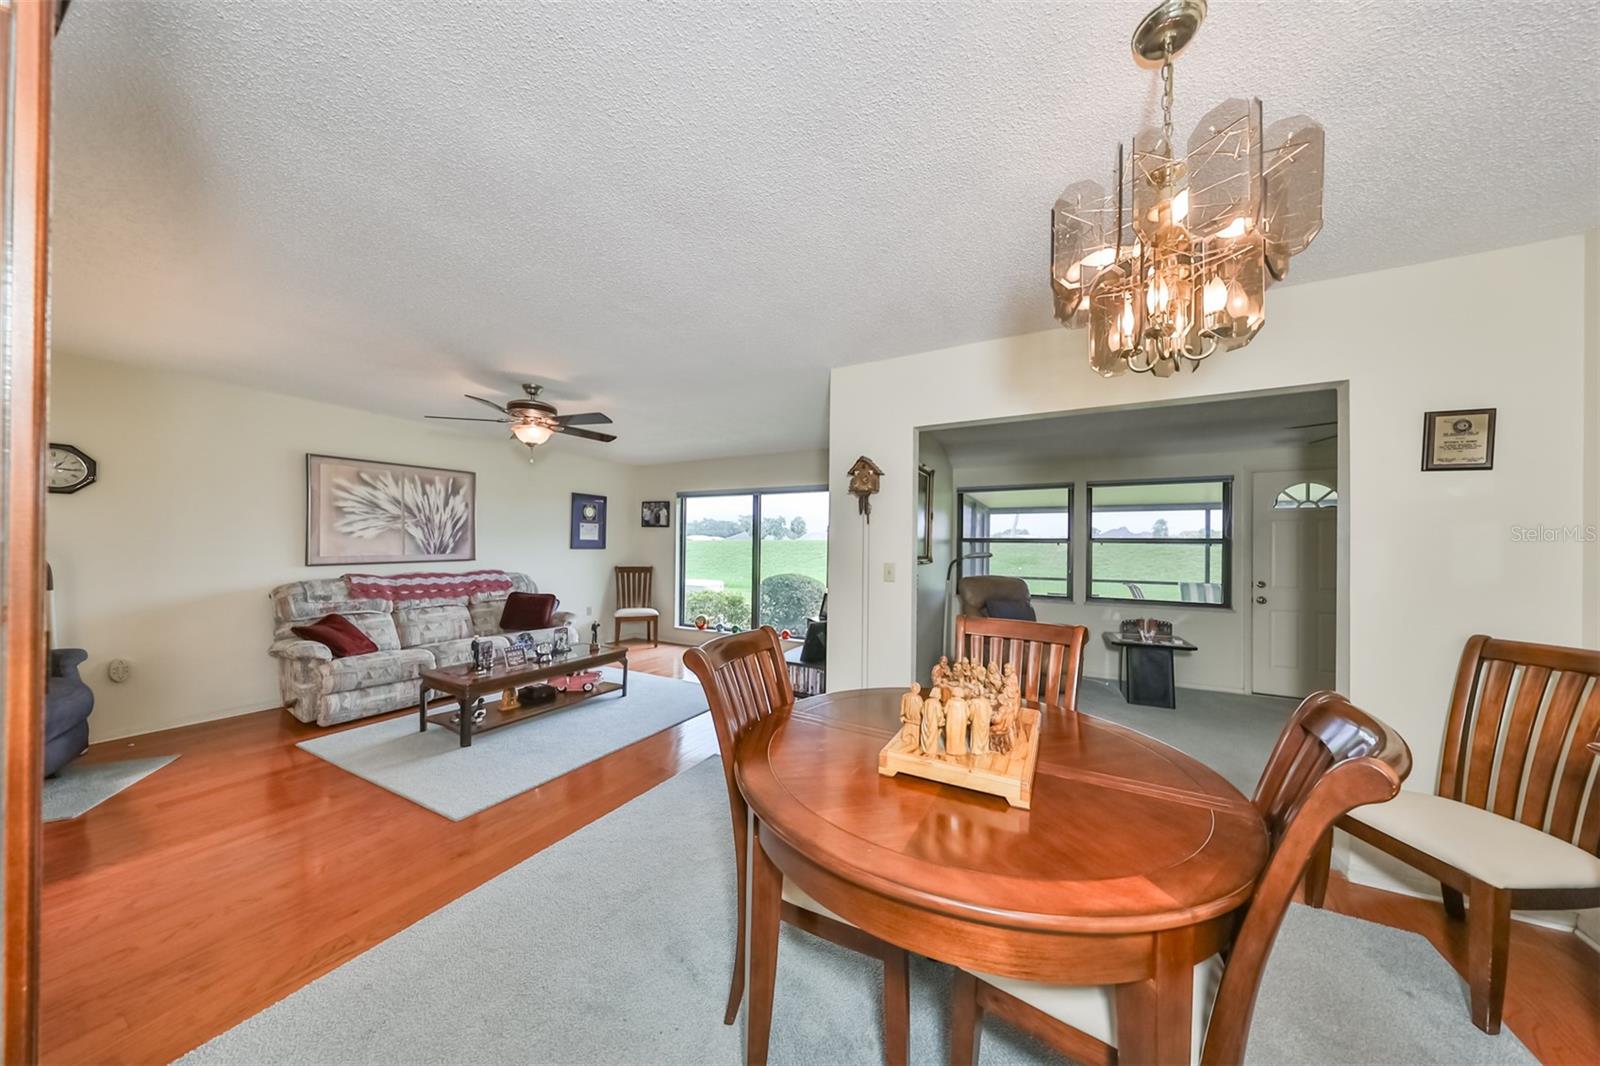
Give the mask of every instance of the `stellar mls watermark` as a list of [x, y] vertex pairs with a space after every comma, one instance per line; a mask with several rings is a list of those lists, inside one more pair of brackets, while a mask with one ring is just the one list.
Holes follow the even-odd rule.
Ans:
[[1551, 525], [1538, 524], [1529, 526], [1515, 525], [1511, 527], [1512, 543], [1594, 543], [1600, 540], [1600, 526], [1587, 524]]

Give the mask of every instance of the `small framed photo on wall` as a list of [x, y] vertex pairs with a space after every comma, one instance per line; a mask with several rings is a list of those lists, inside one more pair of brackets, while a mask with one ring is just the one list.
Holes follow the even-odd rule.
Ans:
[[1422, 471], [1453, 470], [1493, 470], [1496, 421], [1496, 408], [1426, 412], [1424, 419]]
[[606, 545], [606, 497], [579, 493], [571, 493], [571, 510], [570, 549], [604, 549]]
[[641, 528], [670, 528], [671, 505], [670, 501], [644, 501], [641, 505]]

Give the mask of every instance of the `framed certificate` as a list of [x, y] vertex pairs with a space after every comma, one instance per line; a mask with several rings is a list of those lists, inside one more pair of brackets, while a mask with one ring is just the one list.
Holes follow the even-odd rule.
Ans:
[[1459, 410], [1427, 412], [1424, 417], [1423, 448], [1421, 469], [1425, 471], [1448, 470], [1493, 470], [1496, 409], [1485, 409]]
[[570, 549], [604, 549], [606, 545], [606, 497], [580, 493], [571, 493], [571, 504]]

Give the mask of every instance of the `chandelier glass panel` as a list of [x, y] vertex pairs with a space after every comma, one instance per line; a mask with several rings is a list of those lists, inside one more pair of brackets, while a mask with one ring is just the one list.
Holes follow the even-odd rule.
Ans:
[[[1321, 229], [1324, 132], [1319, 124], [1304, 115], [1279, 120], [1263, 133], [1261, 101], [1230, 99], [1204, 115], [1182, 151], [1174, 142], [1172, 123], [1172, 60], [1204, 16], [1204, 4], [1184, 4], [1165, 4], [1147, 18], [1134, 39], [1135, 55], [1160, 64], [1163, 87], [1163, 125], [1136, 133], [1129, 150], [1118, 146], [1109, 189], [1091, 180], [1072, 184], [1060, 195], [1052, 215], [1052, 286], [1056, 318], [1065, 327], [1087, 327], [1091, 368], [1110, 378], [1127, 370], [1167, 377], [1187, 363], [1191, 369], [1218, 350], [1248, 345], [1264, 324], [1266, 287], [1287, 276], [1290, 258], [1307, 248]], [[1152, 21], [1175, 5], [1200, 11], [1184, 34], [1167, 23], [1165, 37], [1153, 37]]]

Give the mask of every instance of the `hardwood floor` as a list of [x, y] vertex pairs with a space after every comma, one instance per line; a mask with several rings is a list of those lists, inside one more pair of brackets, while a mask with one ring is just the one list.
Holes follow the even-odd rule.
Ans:
[[[297, 741], [327, 732], [276, 709], [95, 746], [86, 759], [105, 760], [182, 753], [175, 763], [77, 820], [45, 825], [43, 929], [43, 1060], [58, 1063], [167, 1063], [526, 858], [718, 750], [708, 715], [693, 718], [458, 823], [447, 820], [295, 748]], [[681, 677], [681, 648], [631, 648], [634, 669]]]
[[[295, 748], [297, 741], [326, 732], [274, 710], [98, 745], [84, 758], [96, 761], [179, 753], [178, 761], [79, 819], [44, 826], [43, 1055], [46, 1063], [141, 1063], [171, 1060], [345, 962], [461, 895], [718, 750], [709, 717], [700, 715], [458, 823], [448, 821]], [[1595, 954], [1572, 935], [1515, 924], [1505, 1022], [1544, 1062], [1600, 1062], [1600, 993]], [[1331, 908], [1419, 933], [1453, 952], [1465, 950], [1458, 928], [1446, 927], [1441, 906], [1334, 880], [1328, 895]], [[629, 643], [633, 668], [681, 678], [683, 648]]]

